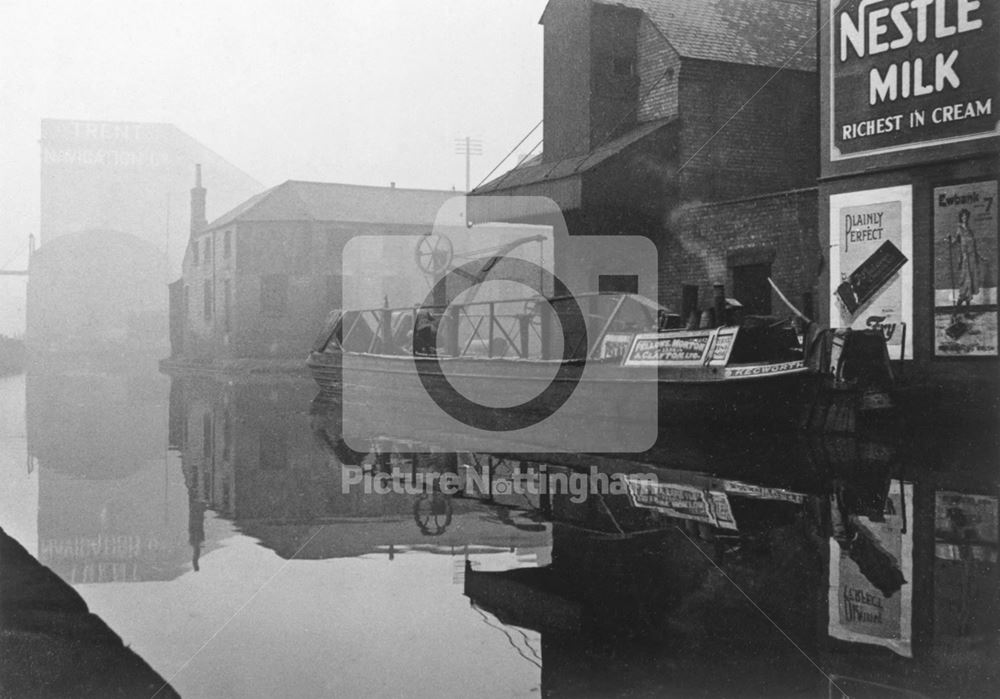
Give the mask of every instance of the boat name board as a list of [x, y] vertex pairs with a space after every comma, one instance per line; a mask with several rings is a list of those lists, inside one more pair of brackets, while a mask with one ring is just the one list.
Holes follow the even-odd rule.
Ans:
[[627, 355], [633, 340], [633, 334], [627, 333], [608, 333], [603, 339], [599, 356], [600, 359], [622, 359]]
[[633, 366], [641, 366], [656, 365], [663, 362], [701, 364], [708, 348], [712, 333], [703, 334], [665, 335], [656, 334], [646, 335], [637, 335], [633, 343], [625, 364]]
[[736, 336], [737, 329], [718, 330], [712, 345], [711, 355], [709, 362], [712, 364], [723, 365], [727, 362]]
[[671, 517], [701, 522], [725, 529], [736, 530], [737, 526], [725, 493], [677, 484], [664, 483], [656, 480], [626, 476], [626, 482], [630, 499], [634, 506], [654, 510]]
[[801, 360], [771, 364], [765, 364], [745, 366], [729, 367], [725, 369], [725, 374], [726, 378], [739, 378], [752, 377], [770, 374], [799, 372], [805, 369], [805, 363]]
[[724, 491], [730, 494], [759, 499], [783, 501], [798, 504], [802, 504], [805, 500], [805, 495], [784, 489], [750, 484], [738, 481], [724, 481], [723, 485]]

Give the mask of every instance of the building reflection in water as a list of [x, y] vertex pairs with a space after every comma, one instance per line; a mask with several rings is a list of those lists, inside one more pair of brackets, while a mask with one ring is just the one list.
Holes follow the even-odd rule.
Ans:
[[70, 583], [129, 582], [172, 579], [184, 572], [188, 549], [186, 538], [187, 500], [176, 460], [168, 453], [166, 439], [166, 379], [152, 367], [142, 370], [81, 371], [49, 364], [26, 375], [26, 420], [29, 457], [38, 470], [38, 558]]
[[[929, 441], [909, 436], [803, 438], [792, 435], [676, 435], [669, 450], [636, 459], [573, 455], [531, 457], [436, 453], [423, 435], [372, 435], [369, 453], [354, 452], [343, 443], [337, 405], [313, 404], [310, 383], [292, 378], [225, 379], [191, 375], [172, 378], [167, 416], [165, 377], [141, 374], [62, 374], [28, 376], [28, 447], [39, 468], [39, 546], [41, 559], [70, 581], [165, 580], [211, 565], [214, 542], [205, 522], [217, 515], [283, 559], [320, 560], [374, 555], [391, 559], [408, 550], [456, 556], [454, 577], [483, 621], [527, 662], [541, 666], [542, 695], [676, 694], [848, 696], [983, 695], [995, 682], [998, 601], [996, 444], [952, 435]], [[603, 474], [627, 474], [625, 490], [576, 501], [564, 494], [515, 494], [477, 486], [452, 497], [436, 492], [378, 494], [341, 487], [345, 472], [360, 465], [368, 479], [389, 471], [399, 483], [429, 472], [504, 476], [519, 468], [535, 483], [595, 467]]]
[[[384, 553], [391, 557], [400, 552], [415, 549], [436, 553], [471, 554], [511, 552], [524, 561], [547, 560], [550, 527], [539, 523], [535, 515], [471, 500], [453, 499], [438, 493], [412, 494], [404, 492], [377, 494], [360, 487], [342, 488], [343, 471], [362, 459], [411, 471], [418, 460], [398, 444], [386, 442], [378, 454], [362, 455], [338, 446], [322, 428], [323, 417], [313, 414], [311, 385], [298, 379], [278, 377], [250, 380], [218, 380], [176, 375], [171, 389], [170, 442], [179, 450], [190, 503], [190, 539], [197, 566], [199, 547], [205, 538], [200, 522], [207, 508], [235, 523], [236, 527], [285, 559], [330, 559]], [[449, 468], [453, 461], [447, 454], [419, 458], [421, 470]]]

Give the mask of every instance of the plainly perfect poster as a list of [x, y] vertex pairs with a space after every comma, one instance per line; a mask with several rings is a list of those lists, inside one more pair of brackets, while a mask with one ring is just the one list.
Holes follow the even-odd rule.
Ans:
[[[834, 195], [830, 197], [831, 267], [831, 324], [835, 326], [881, 330], [887, 341], [890, 358], [899, 359], [904, 349], [903, 335], [912, 329], [912, 191], [909, 185]], [[906, 358], [912, 358], [912, 341], [905, 342]]]
[[996, 207], [998, 187], [996, 180], [948, 185], [935, 188], [933, 192], [934, 252], [935, 355], [947, 357], [980, 356], [997, 356], [998, 340], [997, 320], [998, 314], [997, 284], [998, 232]]
[[913, 484], [893, 481], [889, 487], [880, 515], [876, 517], [871, 513], [845, 512], [834, 502], [835, 537], [830, 539], [829, 592], [829, 615], [828, 632], [832, 637], [847, 641], [884, 646], [905, 657], [912, 657], [913, 509]]

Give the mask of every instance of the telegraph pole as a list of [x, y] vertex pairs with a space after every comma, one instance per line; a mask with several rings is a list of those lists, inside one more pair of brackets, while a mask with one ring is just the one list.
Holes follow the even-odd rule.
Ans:
[[463, 139], [455, 139], [455, 150], [456, 154], [465, 155], [465, 173], [466, 177], [465, 190], [467, 194], [471, 188], [471, 179], [470, 175], [471, 167], [471, 157], [482, 155], [482, 141], [479, 139], [473, 139], [467, 136]]

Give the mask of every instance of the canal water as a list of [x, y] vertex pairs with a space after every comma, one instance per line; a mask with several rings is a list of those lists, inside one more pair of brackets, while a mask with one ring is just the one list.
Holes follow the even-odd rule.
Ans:
[[363, 696], [759, 696], [841, 697], [992, 696], [996, 688], [1000, 592], [997, 557], [998, 458], [994, 430], [956, 427], [916, 434], [904, 424], [859, 437], [749, 434], [677, 434], [658, 452], [627, 459], [604, 456], [447, 453], [434, 450], [433, 435], [373, 434], [367, 454], [349, 448], [341, 437], [341, 407], [321, 400], [308, 378], [163, 375], [152, 365], [143, 369], [50, 367], [0, 380], [0, 526], [78, 591], [92, 609], [184, 697]]

